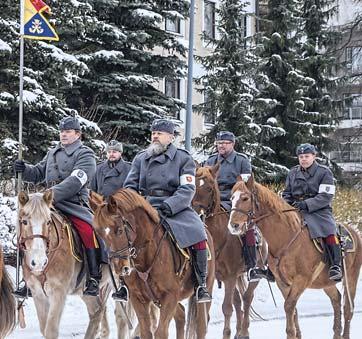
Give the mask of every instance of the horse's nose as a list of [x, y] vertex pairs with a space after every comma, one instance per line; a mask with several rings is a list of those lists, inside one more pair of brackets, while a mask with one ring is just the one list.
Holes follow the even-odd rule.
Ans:
[[241, 226], [237, 223], [231, 222], [230, 221], [228, 227], [231, 234], [239, 234], [241, 230], [240, 227]]
[[33, 268], [36, 266], [36, 263], [34, 259], [30, 261], [32, 262], [30, 264], [32, 269]]
[[127, 276], [130, 275], [130, 267], [126, 266], [125, 265], [122, 269], [122, 274], [123, 276]]
[[42, 270], [47, 266], [48, 262], [48, 258], [47, 257], [43, 259], [39, 259], [39, 263], [38, 260], [32, 259], [30, 262], [30, 266], [31, 270], [37, 271], [41, 271]]

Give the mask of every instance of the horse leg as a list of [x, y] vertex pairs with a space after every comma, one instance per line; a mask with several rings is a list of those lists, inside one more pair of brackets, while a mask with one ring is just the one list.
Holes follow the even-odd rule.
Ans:
[[236, 316], [236, 333], [237, 333], [235, 337], [237, 337], [237, 335], [241, 330], [241, 328], [243, 320], [243, 312], [241, 308], [241, 299], [239, 291], [237, 288], [234, 289], [233, 304]]
[[137, 298], [132, 298], [132, 294], [131, 297], [131, 301], [133, 306], [139, 322], [139, 326], [140, 336], [143, 339], [153, 339], [153, 335], [151, 330], [152, 326], [150, 314], [150, 302], [146, 303], [142, 303], [142, 301]]
[[[354, 302], [356, 291], [357, 284], [359, 275], [360, 267], [357, 268], [352, 266], [348, 271], [348, 268], [344, 274], [348, 274], [348, 287], [352, 304], [353, 305], [350, 304], [346, 286], [345, 285], [344, 292], [344, 328], [342, 338], [345, 339], [350, 339], [350, 323], [352, 319], [353, 315], [354, 307]], [[352, 272], [353, 268], [355, 270]]]
[[46, 339], [54, 339], [58, 338], [59, 334], [59, 328], [60, 320], [65, 304], [66, 297], [67, 293], [65, 289], [64, 291], [60, 286], [53, 286], [52, 292], [49, 296], [49, 309], [47, 317], [46, 325], [45, 330], [45, 335], [44, 335]]
[[339, 291], [336, 287], [337, 286], [331, 286], [333, 287], [328, 287], [323, 290], [327, 294], [331, 301], [334, 312], [334, 322], [333, 327], [334, 335], [333, 339], [341, 339], [341, 329], [342, 331], [341, 325], [342, 327], [341, 320], [341, 295]]
[[160, 339], [168, 339], [169, 324], [176, 311], [178, 304], [177, 300], [174, 297], [170, 296], [167, 299], [163, 300], [161, 309], [160, 310], [160, 315], [157, 329], [155, 332], [155, 338]]
[[232, 307], [232, 299], [234, 295], [234, 291], [236, 283], [236, 280], [233, 278], [224, 281], [224, 285], [225, 289], [224, 298], [222, 306], [222, 310], [224, 315], [224, 324], [223, 335], [223, 339], [229, 339], [231, 335], [231, 333], [230, 322], [233, 310]]
[[236, 338], [234, 339], [249, 339], [249, 331], [248, 331], [250, 324], [250, 310], [251, 306], [254, 296], [254, 292], [259, 283], [260, 282], [252, 282], [250, 283], [249, 283], [247, 288], [243, 295], [242, 294], [243, 300], [243, 305], [244, 315], [241, 329], [241, 333], [238, 332]]
[[33, 298], [36, 310], [39, 323], [40, 330], [43, 336], [45, 336], [45, 330], [47, 321], [47, 317], [49, 310], [49, 302], [47, 298], [44, 294], [39, 295], [37, 294], [33, 294]]
[[202, 339], [206, 338], [207, 329], [209, 318], [209, 313], [211, 305], [211, 303], [202, 303], [200, 304], [196, 304], [196, 329], [197, 339]]
[[132, 304], [129, 302], [125, 304], [119, 302], [115, 302], [115, 308], [114, 312], [117, 329], [117, 338], [120, 339], [128, 338], [132, 329], [132, 328], [129, 327], [129, 322], [127, 321], [130, 321], [132, 326], [135, 317], [135, 313], [133, 309]]
[[295, 308], [294, 319], [295, 328], [296, 332], [296, 337], [297, 339], [301, 339], [302, 337], [301, 330], [300, 330], [298, 314], [297, 308]]
[[185, 309], [183, 305], [179, 303], [178, 303], [174, 317], [176, 328], [177, 339], [184, 339], [185, 337]]
[[87, 296], [82, 296], [82, 300], [85, 302], [87, 309], [89, 317], [89, 321], [86, 332], [85, 337], [86, 338], [95, 338], [98, 332], [102, 318], [104, 309], [105, 306], [103, 301], [101, 301], [99, 297]]

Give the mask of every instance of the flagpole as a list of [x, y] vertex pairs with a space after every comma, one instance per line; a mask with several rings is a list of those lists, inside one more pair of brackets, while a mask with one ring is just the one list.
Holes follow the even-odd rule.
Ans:
[[[19, 129], [18, 136], [19, 146], [18, 159], [22, 161], [23, 155], [23, 108], [23, 80], [24, 58], [24, 0], [20, 0], [20, 51], [19, 74]], [[19, 224], [18, 222], [16, 229], [17, 244], [16, 263], [16, 289], [20, 288], [19, 287], [19, 281], [20, 259], [20, 254], [18, 240], [20, 234], [19, 229]], [[22, 188], [22, 173], [18, 173], [17, 182], [17, 191], [18, 195]], [[18, 211], [19, 213], [19, 206]]]

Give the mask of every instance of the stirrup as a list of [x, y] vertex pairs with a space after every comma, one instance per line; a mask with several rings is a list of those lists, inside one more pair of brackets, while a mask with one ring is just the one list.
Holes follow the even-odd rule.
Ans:
[[24, 299], [32, 296], [31, 290], [28, 288], [27, 287], [25, 283], [22, 287], [18, 287], [16, 290], [12, 291], [12, 294], [16, 297], [14, 298], [20, 299]]
[[86, 287], [84, 291], [83, 290], [83, 295], [92, 296], [98, 296], [99, 294], [99, 283], [96, 279], [92, 278], [88, 278], [90, 279], [86, 282]]
[[332, 265], [329, 269], [329, 279], [333, 281], [341, 281], [341, 280], [343, 276], [341, 269], [341, 267], [337, 265]]
[[[206, 303], [211, 302], [212, 298], [207, 290], [205, 286], [198, 286], [195, 293], [196, 301], [196, 303]], [[200, 294], [202, 295], [199, 295]]]
[[124, 302], [128, 302], [129, 300], [129, 291], [126, 285], [121, 285], [118, 290], [116, 290], [113, 294], [112, 292], [112, 297], [115, 301]]
[[259, 273], [257, 268], [255, 267], [251, 268], [250, 268], [247, 273], [247, 280], [250, 282], [259, 282], [262, 277]]

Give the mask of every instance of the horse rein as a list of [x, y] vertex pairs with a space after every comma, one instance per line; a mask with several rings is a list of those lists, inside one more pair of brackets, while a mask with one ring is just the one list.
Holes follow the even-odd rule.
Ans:
[[[19, 220], [20, 230], [20, 234], [18, 242], [18, 245], [21, 250], [26, 253], [26, 252], [31, 251], [25, 247], [25, 241], [36, 239], [43, 239], [46, 243], [46, 254], [48, 261], [45, 268], [42, 270], [40, 275], [35, 275], [41, 284], [44, 294], [47, 295], [44, 288], [45, 283], [47, 278], [46, 275], [53, 261], [55, 253], [61, 246], [64, 239], [64, 228], [62, 222], [53, 214], [50, 219], [47, 223], [49, 234], [50, 234], [49, 228], [53, 225], [56, 233], [57, 239], [57, 244], [54, 248], [50, 248], [50, 236], [45, 236], [41, 234], [34, 234], [27, 237], [22, 237], [22, 225], [27, 225], [27, 221], [20, 218]], [[25, 266], [30, 273], [32, 273], [32, 271], [28, 265], [25, 260]], [[58, 228], [56, 221], [60, 222], [60, 231]], [[52, 216], [56, 219], [57, 220], [53, 220]]]

